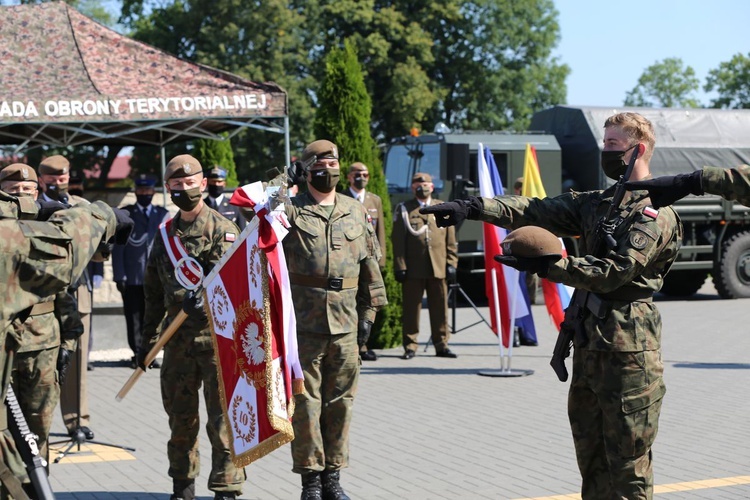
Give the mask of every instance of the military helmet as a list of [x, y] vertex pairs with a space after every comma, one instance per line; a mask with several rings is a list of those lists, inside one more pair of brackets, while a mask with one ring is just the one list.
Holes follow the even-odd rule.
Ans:
[[305, 170], [309, 170], [319, 159], [339, 159], [339, 154], [337, 146], [329, 140], [316, 140], [308, 145], [303, 151], [300, 159], [303, 167]]
[[529, 258], [552, 256], [562, 257], [562, 244], [557, 236], [545, 229], [535, 226], [525, 226], [512, 231], [502, 242], [502, 250], [504, 255]]

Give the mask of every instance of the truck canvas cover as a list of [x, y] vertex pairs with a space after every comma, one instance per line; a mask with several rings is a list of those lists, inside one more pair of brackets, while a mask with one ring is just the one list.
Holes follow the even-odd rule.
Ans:
[[750, 164], [750, 110], [688, 109], [666, 108], [627, 108], [557, 106], [534, 114], [531, 123], [532, 130], [554, 134], [562, 150], [563, 176], [572, 181], [570, 186], [577, 190], [601, 189], [612, 182], [601, 173], [599, 157], [603, 142], [605, 120], [611, 115], [621, 112], [636, 112], [651, 121], [655, 129], [656, 141], [655, 151], [650, 163], [651, 171], [654, 176], [688, 173], [704, 166], [733, 167], [743, 163]]

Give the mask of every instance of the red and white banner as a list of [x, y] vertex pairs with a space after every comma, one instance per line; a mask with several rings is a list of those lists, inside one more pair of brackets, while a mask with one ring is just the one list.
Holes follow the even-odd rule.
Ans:
[[217, 364], [221, 399], [230, 434], [230, 448], [235, 465], [242, 467], [266, 455], [294, 438], [291, 422], [294, 406], [294, 394], [303, 391], [303, 375], [298, 358], [295, 321], [287, 270], [281, 240], [286, 234], [287, 221], [283, 211], [268, 213], [267, 199], [260, 182], [236, 190], [251, 194], [242, 205], [256, 209], [257, 215], [246, 227], [238, 240], [216, 266], [217, 272], [211, 272], [204, 282], [205, 297], [209, 314]]

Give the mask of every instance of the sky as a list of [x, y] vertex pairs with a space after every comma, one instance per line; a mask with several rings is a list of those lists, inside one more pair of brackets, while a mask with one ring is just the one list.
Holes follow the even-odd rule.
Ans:
[[622, 106], [627, 93], [633, 89], [645, 69], [658, 61], [674, 57], [682, 59], [684, 66], [691, 66], [700, 80], [701, 91], [695, 95], [701, 105], [707, 106], [715, 93], [706, 94], [702, 89], [709, 71], [728, 61], [736, 54], [750, 55], [750, 0], [629, 0], [621, 3], [604, 0], [554, 0], [561, 31], [561, 38], [554, 55], [572, 69], [566, 81], [568, 90], [567, 103], [571, 105], [606, 106]]

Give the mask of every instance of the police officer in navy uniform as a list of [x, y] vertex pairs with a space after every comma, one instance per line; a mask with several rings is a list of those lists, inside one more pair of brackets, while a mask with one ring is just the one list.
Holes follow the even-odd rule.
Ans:
[[154, 176], [142, 174], [135, 179], [136, 203], [123, 208], [134, 221], [134, 229], [125, 245], [115, 245], [112, 257], [114, 280], [123, 300], [123, 307], [126, 320], [128, 343], [133, 352], [131, 362], [132, 368], [136, 368], [136, 361], [141, 342], [144, 315], [145, 311], [144, 276], [146, 266], [154, 238], [158, 231], [159, 225], [170, 216], [164, 207], [152, 205], [152, 201], [157, 180]]
[[227, 174], [226, 170], [215, 165], [208, 173], [204, 173], [208, 182], [207, 189], [208, 195], [204, 200], [207, 205], [218, 212], [226, 218], [232, 221], [239, 227], [240, 231], [244, 229], [246, 222], [238, 207], [229, 203], [229, 197], [224, 195], [224, 191], [226, 187], [226, 178]]

